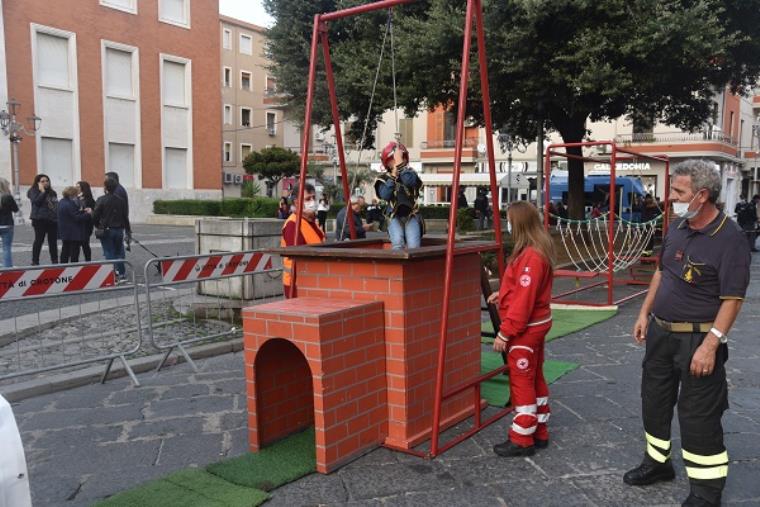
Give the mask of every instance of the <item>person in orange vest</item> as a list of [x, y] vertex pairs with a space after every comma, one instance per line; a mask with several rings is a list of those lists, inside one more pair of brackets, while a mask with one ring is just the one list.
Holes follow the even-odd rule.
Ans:
[[515, 415], [506, 442], [495, 445], [493, 449], [496, 454], [505, 457], [528, 456], [535, 454], [535, 448], [546, 448], [549, 440], [547, 424], [550, 415], [548, 387], [543, 374], [545, 337], [553, 325], [550, 306], [553, 276], [553, 247], [551, 238], [544, 229], [537, 208], [527, 201], [517, 201], [508, 208], [508, 228], [514, 242], [514, 247], [503, 276], [499, 292], [491, 295], [487, 302], [498, 305], [501, 325], [493, 346], [495, 351], [507, 354], [509, 369], [510, 393]]
[[[298, 239], [298, 245], [302, 245], [322, 243], [325, 236], [316, 221], [316, 217], [318, 205], [313, 184], [306, 183], [304, 187], [304, 195], [302, 219]], [[293, 212], [287, 219], [282, 229], [282, 235], [280, 243], [280, 247], [292, 246], [296, 244], [295, 238], [297, 213]], [[296, 286], [292, 284], [292, 278], [293, 260], [287, 257], [283, 257], [283, 281], [285, 298], [296, 298]], [[291, 193], [296, 210], [298, 206], [299, 188], [296, 186]]]

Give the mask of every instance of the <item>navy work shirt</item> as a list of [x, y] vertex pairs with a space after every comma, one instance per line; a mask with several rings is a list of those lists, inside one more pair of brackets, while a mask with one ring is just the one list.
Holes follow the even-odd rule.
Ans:
[[661, 272], [661, 281], [654, 300], [653, 313], [661, 319], [672, 322], [713, 322], [724, 299], [743, 299], [749, 282], [750, 251], [746, 239], [737, 224], [721, 211], [716, 219], [702, 229], [696, 230], [689, 227], [687, 220], [683, 220], [676, 226], [671, 227], [664, 239], [660, 257], [659, 268]]

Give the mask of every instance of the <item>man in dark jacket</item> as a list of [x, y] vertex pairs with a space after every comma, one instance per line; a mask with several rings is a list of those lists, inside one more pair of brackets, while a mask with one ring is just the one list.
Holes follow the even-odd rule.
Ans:
[[105, 174], [105, 178], [110, 178], [115, 180], [117, 185], [116, 189], [113, 193], [123, 199], [126, 205], [127, 213], [127, 217], [129, 214], [129, 208], [128, 195], [126, 190], [119, 182], [119, 176], [117, 172], [110, 171]]
[[[108, 260], [125, 258], [124, 241], [124, 233], [131, 234], [131, 229], [128, 216], [127, 203], [115, 193], [119, 184], [114, 178], [106, 178], [104, 185], [105, 195], [97, 199], [93, 216], [93, 222], [96, 227], [103, 230], [100, 239], [105, 258]], [[117, 277], [121, 281], [126, 279], [124, 263], [118, 262], [114, 264]]]

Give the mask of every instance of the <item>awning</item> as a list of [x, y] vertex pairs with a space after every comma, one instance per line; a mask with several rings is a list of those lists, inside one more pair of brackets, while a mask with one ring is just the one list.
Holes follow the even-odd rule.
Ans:
[[[453, 179], [453, 173], [424, 173], [420, 175], [424, 186], [451, 186]], [[490, 186], [490, 177], [489, 173], [460, 173], [460, 186], [482, 186], [486, 187]], [[525, 174], [517, 173], [512, 173], [513, 188], [528, 187], [528, 179]], [[496, 175], [497, 185], [504, 188], [508, 188], [508, 175], [500, 173]]]

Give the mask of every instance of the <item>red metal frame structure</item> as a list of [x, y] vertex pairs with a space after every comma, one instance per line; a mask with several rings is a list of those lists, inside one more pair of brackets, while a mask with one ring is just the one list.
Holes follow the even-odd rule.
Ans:
[[[444, 289], [437, 366], [437, 371], [430, 452], [403, 449], [399, 450], [422, 457], [434, 457], [456, 445], [512, 411], [511, 407], [504, 408], [486, 420], [481, 421], [480, 383], [507, 370], [505, 366], [443, 392], [449, 307], [455, 251], [456, 205], [450, 207], [448, 240], [445, 265]], [[304, 182], [306, 178], [318, 45], [322, 47], [344, 194], [349, 197], [350, 192], [343, 148], [339, 114], [328, 37], [328, 25], [330, 21], [411, 3], [416, 0], [383, 0], [376, 2], [328, 13], [315, 15], [312, 35], [304, 127], [301, 148], [300, 182]], [[481, 0], [467, 0], [456, 130], [453, 179], [451, 195], [455, 196], [459, 193], [467, 91], [469, 79], [473, 20], [475, 21], [486, 138], [491, 194], [495, 196], [499, 195], [496, 181], [492, 123], [482, 7]], [[441, 408], [444, 401], [468, 389], [473, 389], [475, 425], [469, 431], [441, 445], [440, 441], [441, 421]], [[498, 250], [499, 275], [504, 273], [504, 256], [500, 220], [494, 220], [495, 241], [493, 246], [486, 246], [481, 250]], [[347, 206], [347, 217], [351, 238], [355, 239], [356, 235], [351, 206]], [[298, 198], [300, 204], [304, 201], [304, 187], [301, 183]], [[301, 226], [302, 206], [297, 209], [296, 223]], [[292, 283], [296, 283], [296, 266], [294, 261]]]
[[[549, 225], [551, 196], [550, 189], [552, 156], [576, 160], [609, 163], [610, 167], [610, 191], [609, 198], [610, 202], [607, 232], [608, 247], [607, 254], [608, 263], [604, 281], [596, 282], [571, 290], [566, 291], [552, 297], [553, 302], [575, 304], [589, 306], [618, 305], [647, 293], [647, 288], [617, 299], [613, 296], [615, 283], [622, 285], [644, 285], [648, 286], [648, 282], [631, 278], [627, 279], [616, 279], [614, 271], [614, 254], [615, 222], [617, 215], [615, 194], [616, 190], [616, 164], [623, 161], [643, 159], [658, 161], [665, 163], [663, 236], [667, 231], [669, 216], [670, 164], [669, 157], [665, 155], [649, 155], [636, 152], [632, 150], [620, 147], [613, 141], [590, 141], [585, 142], [553, 144], [547, 147], [544, 160], [544, 190], [545, 194], [544, 205], [544, 227], [549, 231]], [[607, 303], [601, 303], [589, 301], [563, 300], [564, 297], [594, 288], [603, 285], [607, 286]], [[609, 159], [597, 157], [580, 156], [561, 151], [558, 149], [599, 147], [597, 146], [611, 146], [611, 153]], [[581, 277], [595, 277], [600, 273], [578, 272]], [[618, 153], [624, 154], [621, 158]]]

